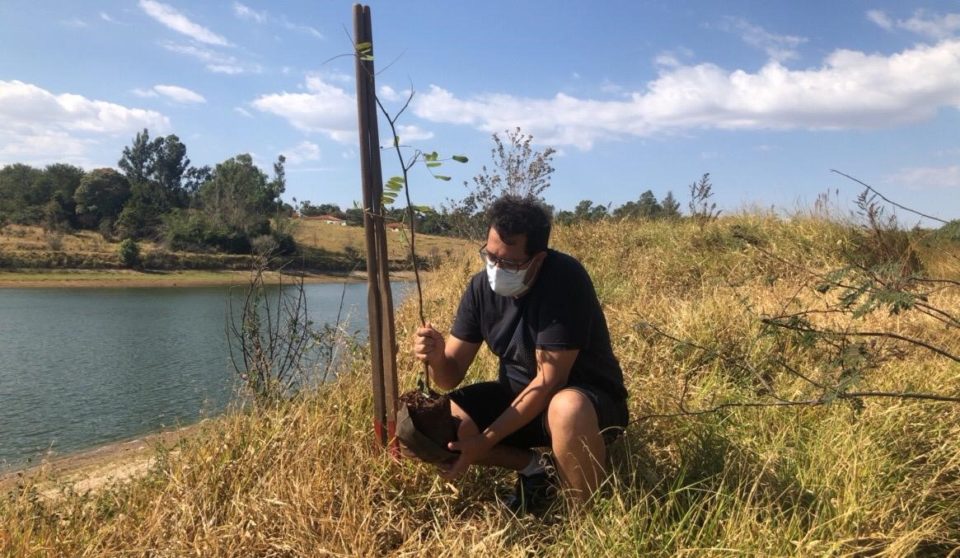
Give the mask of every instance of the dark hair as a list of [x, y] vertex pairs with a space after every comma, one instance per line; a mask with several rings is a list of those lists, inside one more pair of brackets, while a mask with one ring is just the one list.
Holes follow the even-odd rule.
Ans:
[[530, 256], [547, 249], [551, 227], [550, 216], [543, 204], [533, 198], [527, 197], [523, 198], [511, 195], [505, 195], [493, 202], [487, 211], [487, 220], [490, 227], [494, 229], [503, 240], [519, 235], [526, 235], [525, 253]]

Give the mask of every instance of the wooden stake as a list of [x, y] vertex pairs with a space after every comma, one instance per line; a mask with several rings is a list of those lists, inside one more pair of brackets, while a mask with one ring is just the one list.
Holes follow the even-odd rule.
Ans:
[[389, 281], [389, 257], [387, 252], [386, 235], [382, 204], [383, 185], [381, 168], [372, 43], [372, 27], [369, 7], [356, 4], [354, 8], [354, 36], [357, 44], [370, 43], [369, 59], [356, 58], [358, 123], [362, 181], [365, 236], [367, 255], [368, 293], [368, 310], [374, 398], [374, 432], [379, 444], [384, 445], [394, 439], [396, 410], [398, 402], [395, 329], [391, 288]]

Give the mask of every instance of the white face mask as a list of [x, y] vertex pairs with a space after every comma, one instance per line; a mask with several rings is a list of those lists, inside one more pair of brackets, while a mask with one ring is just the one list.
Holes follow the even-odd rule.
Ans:
[[507, 270], [499, 267], [492, 263], [487, 262], [486, 267], [487, 276], [492, 290], [496, 293], [503, 296], [518, 296], [524, 293], [528, 287], [524, 283], [527, 272], [529, 268], [516, 271]]

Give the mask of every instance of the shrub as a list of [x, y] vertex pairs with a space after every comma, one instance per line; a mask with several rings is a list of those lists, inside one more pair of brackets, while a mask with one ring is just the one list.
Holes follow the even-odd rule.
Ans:
[[121, 262], [125, 267], [134, 268], [139, 267], [141, 262], [140, 257], [140, 248], [136, 241], [128, 238], [121, 242], [119, 249], [119, 255]]

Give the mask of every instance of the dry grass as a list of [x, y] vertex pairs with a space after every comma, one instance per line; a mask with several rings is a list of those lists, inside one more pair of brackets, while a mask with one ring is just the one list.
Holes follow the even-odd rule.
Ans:
[[[298, 244], [335, 253], [351, 252], [362, 254], [366, 251], [363, 227], [332, 225], [316, 220], [294, 220], [293, 235]], [[458, 239], [420, 234], [415, 239], [417, 245], [416, 250], [419, 257], [438, 259], [451, 257], [473, 244]], [[388, 231], [387, 236], [389, 256], [391, 260], [404, 260], [409, 258], [409, 235], [395, 231]]]
[[[0, 504], [0, 554], [19, 556], [374, 556], [378, 555], [473, 556], [581, 555], [586, 556], [865, 556], [958, 555], [960, 537], [960, 404], [870, 398], [860, 410], [844, 403], [806, 408], [741, 408], [694, 417], [655, 417], [635, 423], [611, 453], [615, 470], [602, 497], [579, 515], [563, 510], [545, 519], [514, 518], [499, 510], [494, 495], [512, 480], [500, 472], [475, 469], [455, 485], [441, 482], [427, 466], [394, 461], [371, 447], [368, 363], [359, 353], [351, 370], [344, 370], [335, 384], [274, 409], [232, 413], [208, 425], [205, 433], [183, 444], [176, 456], [161, 452], [153, 470], [142, 479], [81, 495], [66, 486], [59, 500], [42, 499], [29, 481]], [[844, 248], [854, 245], [856, 231], [817, 218], [800, 218], [787, 222], [754, 214], [728, 217], [700, 229], [689, 223], [608, 224], [558, 229], [555, 245], [581, 258], [594, 277], [628, 381], [632, 416], [676, 412], [684, 374], [704, 356], [637, 326], [648, 321], [679, 337], [722, 350], [758, 367], [776, 350], [817, 379], [829, 375], [821, 356], [799, 344], [761, 335], [760, 314], [828, 303], [830, 295], [817, 294], [803, 268], [821, 272], [842, 264]], [[960, 395], [960, 365], [906, 346], [866, 375], [858, 389], [927, 391]], [[692, 383], [687, 405], [697, 409], [724, 401], [758, 399], [754, 379], [720, 359], [701, 366]], [[470, 255], [452, 258], [426, 280], [427, 313], [442, 330], [448, 328], [466, 278], [480, 266]], [[960, 335], [911, 311], [894, 317], [878, 311], [853, 325], [922, 336], [960, 354]], [[404, 384], [412, 385], [418, 368], [405, 349], [418, 318], [409, 304], [397, 314]], [[780, 393], [804, 398], [816, 390], [791, 375], [768, 377]], [[960, 288], [933, 293], [929, 302], [954, 313], [960, 308]], [[491, 376], [496, 365], [485, 350], [470, 377]], [[774, 259], [745, 239], [757, 241]]]
[[[38, 269], [76, 269], [95, 270], [118, 269], [123, 267], [118, 256], [119, 242], [105, 240], [99, 233], [91, 231], [76, 231], [69, 233], [45, 231], [40, 227], [9, 224], [0, 229], [0, 268], [23, 270]], [[294, 237], [301, 249], [304, 263], [309, 267], [337, 272], [346, 272], [356, 269], [363, 270], [362, 260], [365, 249], [364, 233], [362, 227], [328, 225], [317, 221], [292, 221]], [[161, 270], [238, 269], [247, 270], [250, 266], [250, 257], [241, 255], [177, 252], [168, 251], [160, 243], [140, 241], [141, 258], [147, 268]], [[416, 238], [418, 255], [434, 267], [442, 260], [462, 253], [473, 245], [467, 242], [447, 237], [420, 235]], [[409, 252], [408, 237], [401, 233], [389, 232], [388, 237], [388, 252], [395, 270], [409, 269]], [[50, 280], [51, 274], [44, 274], [44, 280]], [[145, 283], [151, 283], [150, 277], [143, 277]], [[5, 280], [12, 281], [17, 278], [8, 276]]]

